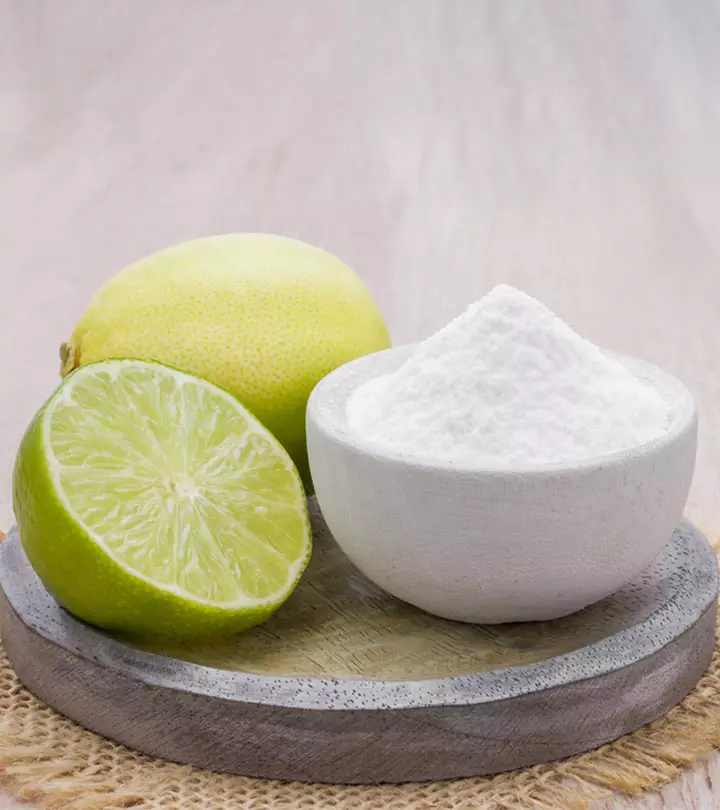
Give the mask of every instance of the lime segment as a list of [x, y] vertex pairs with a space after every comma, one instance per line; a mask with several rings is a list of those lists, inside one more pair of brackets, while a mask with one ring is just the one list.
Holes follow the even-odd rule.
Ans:
[[[213, 623], [209, 614], [218, 612], [218, 624], [242, 627], [262, 620], [288, 597], [307, 562], [310, 551], [310, 532], [304, 492], [294, 465], [279, 443], [232, 395], [207, 382], [159, 364], [130, 360], [110, 360], [81, 367], [63, 383], [25, 435], [16, 470], [16, 507], [23, 543], [33, 564], [60, 601], [88, 620], [125, 630], [154, 631], [152, 615], [137, 623], [132, 609], [102, 621], [113, 612], [107, 605], [84, 605], [95, 590], [83, 580], [93, 574], [110, 579], [118, 593], [105, 596], [123, 604], [134, 601], [133, 591], [157, 591], [159, 600], [174, 602], [182, 627], [171, 628], [165, 619], [157, 632], [185, 635]], [[63, 515], [59, 521], [67, 553], [91, 543], [93, 564], [102, 570], [80, 572], [74, 583], [58, 582], [66, 567], [46, 564], [58, 554], [56, 538], [36, 535], [37, 514], [53, 506]], [[56, 498], [38, 501], [37, 480], [44, 479]], [[39, 435], [40, 453], [32, 454], [33, 432]], [[36, 481], [34, 486], [21, 479], [31, 472]]]

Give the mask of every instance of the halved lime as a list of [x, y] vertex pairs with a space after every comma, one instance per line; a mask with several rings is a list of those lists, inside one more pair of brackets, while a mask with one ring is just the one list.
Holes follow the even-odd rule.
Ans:
[[290, 595], [310, 557], [311, 537], [305, 497], [298, 473], [288, 455], [272, 435], [231, 395], [213, 384], [159, 364], [133, 360], [109, 360], [80, 367], [58, 388], [30, 425], [19, 448], [14, 477], [14, 507], [23, 546], [36, 572], [62, 605], [89, 623], [124, 632], [185, 637], [240, 630], [265, 620]]

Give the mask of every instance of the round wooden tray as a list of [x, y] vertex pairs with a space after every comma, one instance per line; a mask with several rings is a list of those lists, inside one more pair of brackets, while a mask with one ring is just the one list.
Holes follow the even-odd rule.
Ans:
[[17, 673], [32, 693], [85, 727], [151, 755], [223, 771], [273, 778], [352, 783], [439, 779], [491, 773], [564, 757], [599, 745], [628, 732], [666, 712], [690, 691], [710, 661], [714, 643], [718, 573], [715, 555], [702, 535], [688, 523], [680, 525], [666, 549], [649, 569], [615, 595], [569, 617], [551, 622], [496, 626], [464, 625], [429, 616], [379, 591], [348, 562], [314, 508], [315, 550], [311, 565], [296, 593], [268, 624], [237, 636], [195, 645], [134, 644], [111, 637], [72, 618], [56, 604], [30, 568], [15, 530], [0, 549], [0, 615], [3, 643]]

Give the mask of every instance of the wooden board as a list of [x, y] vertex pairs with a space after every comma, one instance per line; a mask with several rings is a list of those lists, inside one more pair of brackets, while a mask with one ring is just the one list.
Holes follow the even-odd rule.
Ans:
[[246, 634], [197, 645], [130, 644], [109, 636], [72, 618], [54, 602], [30, 568], [14, 530], [0, 549], [1, 619], [3, 643], [20, 678], [41, 699], [86, 727], [152, 755], [224, 771], [275, 778], [354, 783], [438, 779], [496, 772], [559, 758], [600, 745], [660, 716], [689, 692], [708, 664], [714, 644], [718, 574], [715, 556], [704, 537], [687, 522], [679, 527], [667, 549], [644, 574], [613, 596], [570, 617], [552, 622], [486, 627], [459, 624], [429, 616], [380, 592], [349, 564], [314, 509], [315, 551], [313, 561], [297, 592], [269, 623]]

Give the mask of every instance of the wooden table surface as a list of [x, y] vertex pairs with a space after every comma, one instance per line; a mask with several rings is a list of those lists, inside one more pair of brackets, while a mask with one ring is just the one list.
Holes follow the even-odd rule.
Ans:
[[[601, 344], [660, 363], [685, 380], [698, 399], [701, 421], [698, 467], [687, 511], [715, 542], [720, 535], [720, 53], [720, 6], [712, 0], [609, 0], [510, 2], [495, 0], [151, 0], [135, 4], [122, 0], [0, 0], [0, 291], [4, 371], [9, 390], [0, 406], [0, 526], [11, 522], [10, 483], [13, 456], [23, 428], [57, 381], [58, 348], [98, 285], [126, 264], [160, 247], [200, 235], [232, 231], [274, 231], [305, 239], [338, 254], [364, 278], [376, 296], [397, 343], [424, 337], [502, 280], [541, 298], [583, 334]], [[659, 798], [630, 807], [720, 807], [720, 757]]]

